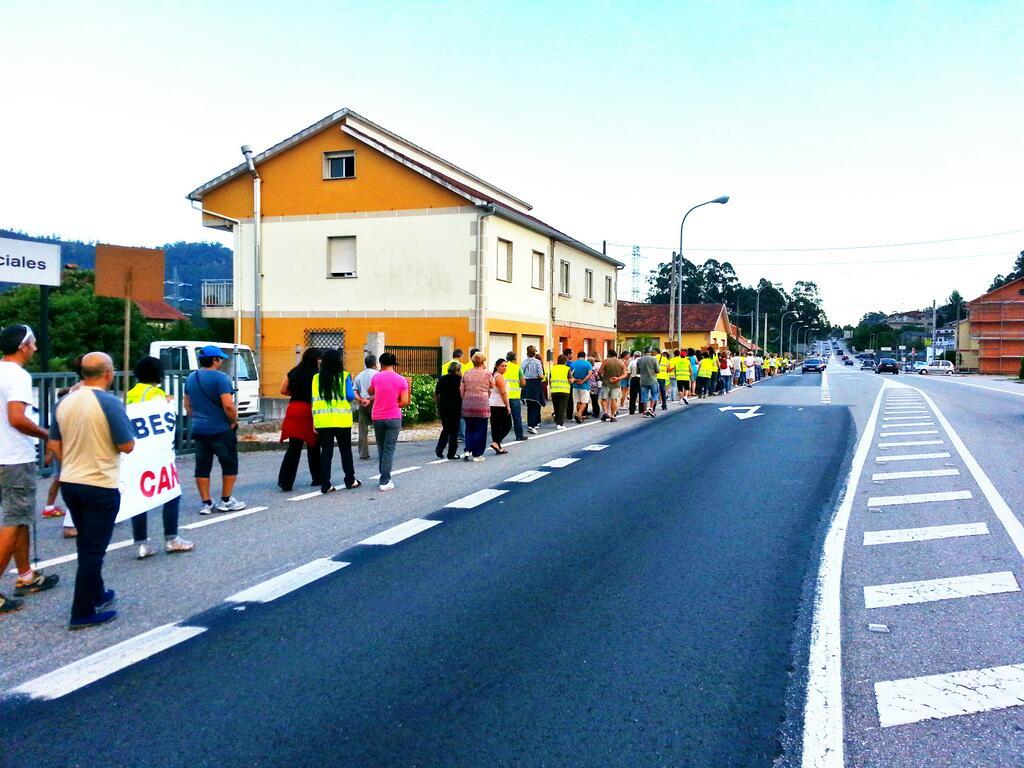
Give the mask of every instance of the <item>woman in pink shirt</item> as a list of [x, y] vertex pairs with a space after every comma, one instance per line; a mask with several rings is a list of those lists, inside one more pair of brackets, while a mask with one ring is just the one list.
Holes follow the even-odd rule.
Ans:
[[483, 455], [486, 445], [487, 426], [490, 415], [490, 395], [494, 385], [493, 377], [484, 366], [486, 359], [484, 355], [478, 352], [472, 356], [473, 368], [464, 373], [461, 384], [462, 406], [462, 414], [466, 424], [464, 461], [484, 461]]
[[392, 466], [399, 433], [402, 425], [401, 408], [410, 403], [410, 393], [408, 381], [392, 369], [398, 363], [394, 354], [386, 352], [379, 357], [380, 371], [374, 375], [369, 386], [369, 393], [372, 397], [372, 419], [379, 460], [379, 491], [391, 491], [395, 487], [391, 478]]

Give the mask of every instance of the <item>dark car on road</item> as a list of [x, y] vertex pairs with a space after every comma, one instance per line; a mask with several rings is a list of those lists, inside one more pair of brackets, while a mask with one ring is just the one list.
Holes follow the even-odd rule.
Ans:
[[843, 359], [843, 364], [849, 366], [853, 366], [854, 364], [853, 360], [848, 356], [844, 356]]
[[802, 373], [811, 372], [816, 372], [820, 373], [824, 371], [826, 367], [826, 363], [822, 360], [817, 358], [806, 358], [802, 364]]
[[892, 373], [898, 375], [899, 373], [899, 364], [894, 358], [881, 358], [875, 368], [875, 372], [880, 374], [886, 372]]

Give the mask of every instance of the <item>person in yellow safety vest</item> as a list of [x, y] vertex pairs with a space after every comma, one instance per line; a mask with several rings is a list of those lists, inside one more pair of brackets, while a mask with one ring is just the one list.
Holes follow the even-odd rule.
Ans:
[[517, 441], [524, 441], [528, 439], [523, 430], [521, 407], [521, 399], [522, 387], [526, 384], [521, 372], [521, 367], [516, 361], [516, 353], [511, 351], [506, 355], [507, 366], [503, 377], [506, 383], [514, 432]]
[[[127, 392], [125, 401], [128, 405], [162, 399], [168, 402], [173, 400], [161, 388], [164, 378], [164, 368], [160, 360], [154, 357], [144, 356], [135, 365], [134, 372], [138, 383]], [[179, 496], [163, 504], [164, 549], [168, 554], [192, 551], [195, 544], [178, 536], [178, 522], [181, 496]], [[138, 546], [137, 559], [144, 559], [156, 554], [156, 549], [148, 543], [147, 524], [147, 512], [143, 512], [132, 517], [133, 545]]]
[[717, 358], [708, 352], [704, 352], [699, 363], [697, 375], [697, 387], [698, 397], [702, 399], [706, 398], [710, 393], [710, 386], [713, 374], [717, 367]]
[[463, 375], [473, 368], [472, 358], [476, 353], [480, 351], [478, 348], [472, 348], [469, 353], [468, 360], [463, 361], [459, 360], [461, 367]]
[[443, 364], [440, 373], [442, 376], [448, 373], [451, 364], [456, 362], [459, 366], [461, 371], [463, 367], [463, 349], [458, 348], [453, 351], [453, 356], [451, 360]]
[[659, 370], [657, 377], [662, 410], [667, 410], [667, 389], [669, 381], [669, 371], [670, 355], [665, 351], [661, 351], [658, 355], [658, 360]]
[[563, 354], [558, 356], [556, 364], [552, 366], [548, 374], [549, 390], [554, 410], [554, 418], [556, 425], [556, 430], [565, 430], [564, 424], [571, 392], [570, 377], [570, 369], [567, 364], [567, 357]]
[[675, 350], [674, 355], [669, 362], [670, 372], [675, 374], [678, 397], [685, 403], [689, 404], [686, 395], [689, 390], [691, 375], [691, 368], [689, 360], [685, 357], [681, 357], [681, 350]]
[[339, 349], [330, 349], [325, 352], [322, 358], [319, 372], [312, 378], [312, 410], [314, 426], [317, 432], [320, 452], [320, 467], [321, 493], [327, 493], [341, 488], [332, 484], [331, 467], [333, 461], [334, 443], [338, 443], [344, 474], [344, 488], [349, 489], [362, 485], [355, 477], [351, 441], [351, 430], [353, 422], [351, 403], [356, 398], [350, 374], [344, 370], [342, 354]]

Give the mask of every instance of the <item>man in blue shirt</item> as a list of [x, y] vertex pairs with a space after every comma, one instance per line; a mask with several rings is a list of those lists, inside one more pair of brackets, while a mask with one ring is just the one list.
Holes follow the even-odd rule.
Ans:
[[[195, 477], [202, 504], [199, 514], [206, 515], [215, 512], [230, 512], [244, 509], [246, 505], [233, 497], [232, 493], [238, 471], [237, 434], [237, 409], [233, 399], [234, 389], [230, 378], [219, 370], [228, 356], [216, 345], [206, 345], [198, 351], [199, 370], [192, 372], [186, 380], [184, 405], [192, 424], [191, 430], [196, 446]], [[222, 473], [222, 497], [215, 506], [210, 497], [210, 478], [214, 455], [218, 460]]]
[[590, 401], [590, 385], [589, 378], [594, 367], [586, 358], [586, 352], [580, 351], [575, 361], [570, 364], [572, 402], [575, 404], [575, 423], [583, 423], [583, 412]]

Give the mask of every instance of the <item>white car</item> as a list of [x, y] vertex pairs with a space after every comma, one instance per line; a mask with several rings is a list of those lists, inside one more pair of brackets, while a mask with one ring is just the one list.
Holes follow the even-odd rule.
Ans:
[[954, 364], [950, 361], [946, 360], [932, 360], [925, 365], [920, 369], [919, 374], [926, 375], [933, 373], [950, 375], [954, 373], [956, 369]]

